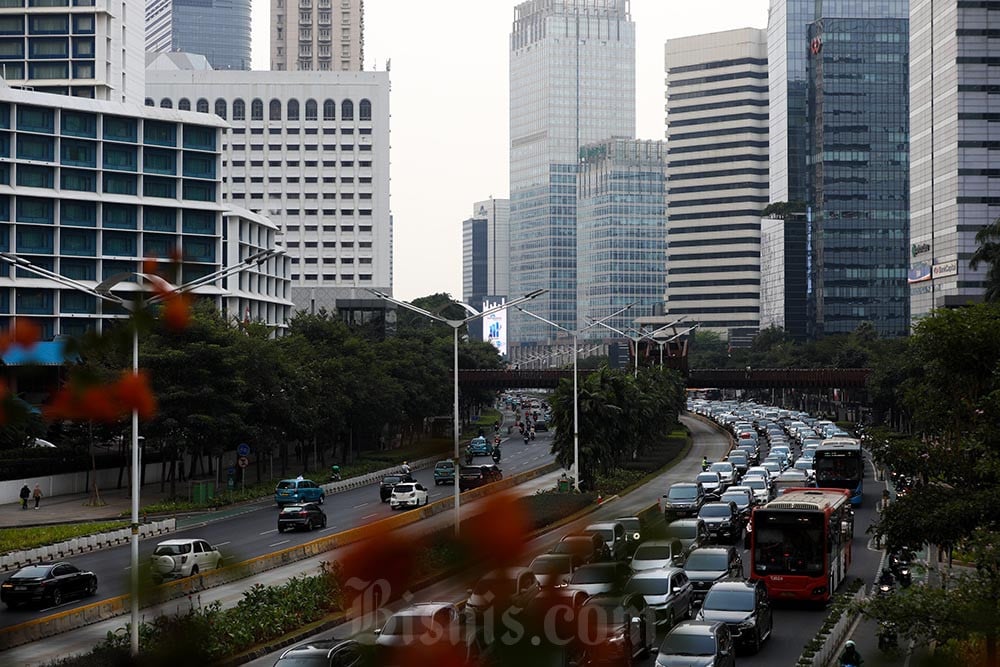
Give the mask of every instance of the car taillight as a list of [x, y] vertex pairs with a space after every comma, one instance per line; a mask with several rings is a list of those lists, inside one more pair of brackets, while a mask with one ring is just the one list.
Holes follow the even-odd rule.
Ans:
[[305, 517], [309, 514], [305, 511], [302, 511], [298, 513], [300, 517]]

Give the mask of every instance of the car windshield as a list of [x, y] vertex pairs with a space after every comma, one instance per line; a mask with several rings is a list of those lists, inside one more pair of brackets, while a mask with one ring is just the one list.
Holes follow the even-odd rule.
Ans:
[[734, 502], [738, 508], [749, 506], [750, 501], [745, 493], [726, 493], [720, 498], [724, 502]]
[[409, 493], [414, 491], [414, 484], [397, 484], [394, 488], [394, 493]]
[[302, 511], [306, 511], [308, 508], [302, 505], [287, 505], [281, 509], [281, 514], [297, 513]]
[[280, 658], [275, 664], [275, 667], [328, 667], [329, 661], [325, 653], [320, 654], [301, 656], [289, 656]]
[[668, 498], [674, 500], [691, 500], [697, 497], [697, 487], [691, 486], [672, 486], [668, 492]]
[[721, 571], [727, 569], [727, 554], [724, 552], [701, 551], [695, 550], [689, 556], [684, 566], [685, 570], [702, 571]]
[[707, 610], [726, 611], [742, 611], [749, 612], [754, 610], [755, 594], [752, 589], [742, 590], [719, 590], [714, 588], [709, 591], [704, 602], [703, 608]]
[[794, 512], [758, 510], [754, 518], [754, 542], [753, 561], [755, 571], [759, 574], [800, 574], [816, 576], [824, 571], [824, 520], [823, 515], [817, 512]]
[[697, 528], [695, 523], [672, 523], [667, 526], [667, 536], [674, 538], [694, 538], [697, 534]]
[[745, 463], [747, 459], [746, 453], [741, 450], [736, 450], [729, 454], [730, 462], [734, 463], [741, 462]]
[[594, 551], [593, 542], [588, 539], [568, 539], [560, 542], [553, 548], [553, 552], [559, 554], [584, 554]]
[[295, 481], [282, 481], [277, 484], [277, 489], [293, 489], [297, 487]]
[[454, 463], [450, 461], [443, 461], [436, 464], [436, 468], [440, 469], [449, 468], [454, 468]]
[[532, 561], [528, 569], [537, 574], [549, 574], [568, 573], [571, 569], [571, 562], [565, 558], [551, 558], [539, 557]]
[[399, 476], [385, 476], [382, 481], [383, 484], [396, 484], [402, 480]]
[[638, 518], [620, 518], [616, 520], [622, 524], [625, 528], [627, 532], [631, 533], [635, 532], [639, 532], [641, 527], [641, 523]]
[[[692, 656], [715, 655], [716, 651], [715, 639], [709, 635], [696, 635], [675, 633], [671, 632], [665, 639], [661, 647], [659, 656], [663, 658], [670, 656]], [[670, 664], [658, 658], [657, 664]]]
[[386, 623], [381, 632], [382, 635], [407, 636], [412, 636], [424, 634], [433, 630], [438, 631], [433, 614], [395, 614]]
[[669, 580], [665, 577], [661, 578], [634, 578], [629, 580], [626, 586], [626, 591], [643, 595], [666, 595], [669, 591]]
[[696, 478], [696, 480], [704, 484], [707, 483], [713, 485], [717, 485], [719, 480], [717, 473], [713, 472], [709, 472], [707, 473], [700, 473]]
[[743, 484], [753, 489], [758, 490], [767, 490], [767, 484], [765, 480], [759, 477], [751, 477], [751, 478], [743, 480]]
[[492, 595], [494, 598], [499, 597], [510, 597], [514, 591], [514, 582], [506, 578], [484, 578], [477, 583], [473, 590], [474, 594], [479, 595]]
[[668, 559], [672, 556], [670, 547], [665, 545], [652, 545], [648, 546], [640, 546], [636, 551], [634, 555], [634, 560], [664, 560]]
[[43, 578], [47, 576], [50, 568], [47, 566], [30, 566], [22, 569], [15, 573], [12, 578], [22, 578], [26, 579]]
[[728, 505], [718, 504], [710, 504], [702, 507], [699, 513], [699, 517], [703, 517], [718, 518], [731, 516], [731, 510]]
[[191, 550], [191, 543], [185, 543], [183, 544], [164, 544], [158, 545], [154, 551], [154, 555], [175, 555], [189, 553]]
[[570, 583], [579, 584], [606, 583], [612, 581], [612, 575], [613, 571], [609, 568], [597, 567], [584, 567], [577, 570], [573, 575]]
[[732, 472], [733, 467], [731, 463], [725, 462], [715, 462], [710, 467], [710, 472], [716, 472], [722, 474], [728, 474]]
[[586, 532], [599, 535], [604, 542], [609, 542], [613, 541], [614, 537], [613, 530], [609, 529], [587, 529]]

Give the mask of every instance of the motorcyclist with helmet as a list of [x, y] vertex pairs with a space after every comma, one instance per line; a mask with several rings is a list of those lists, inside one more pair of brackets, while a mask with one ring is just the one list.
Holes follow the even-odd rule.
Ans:
[[844, 649], [840, 656], [839, 660], [841, 667], [859, 667], [863, 664], [863, 660], [853, 640], [848, 640], [845, 644]]

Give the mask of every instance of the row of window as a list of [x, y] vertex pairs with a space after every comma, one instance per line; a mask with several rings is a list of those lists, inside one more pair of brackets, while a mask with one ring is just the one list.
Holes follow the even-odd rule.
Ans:
[[[99, 218], [104, 228], [136, 230], [141, 226], [144, 231], [177, 233], [178, 209], [172, 208], [103, 202], [98, 213], [98, 202], [82, 200], [41, 198], [18, 196], [14, 208], [14, 220], [21, 223], [51, 225], [56, 221], [56, 212], [58, 207], [60, 225], [96, 227]], [[185, 234], [218, 235], [216, 211], [186, 209], [182, 211], [181, 228]], [[0, 221], [11, 221], [10, 196], [0, 196]]]
[[[287, 104], [283, 106], [281, 100], [273, 99], [269, 102], [268, 119], [274, 121], [286, 120], [293, 121], [300, 120], [300, 102], [295, 99], [288, 100]], [[322, 103], [323, 121], [332, 121], [337, 119], [337, 104], [333, 99], [327, 99]], [[231, 103], [232, 120], [246, 120], [246, 102], [238, 97]], [[319, 120], [319, 107], [316, 100], [310, 99], [304, 103], [304, 120], [311, 121]], [[355, 120], [354, 101], [345, 98], [340, 105], [340, 120]], [[362, 99], [358, 105], [358, 121], [372, 121], [372, 105], [370, 100]], [[258, 98], [250, 102], [250, 120], [264, 120], [264, 101]], [[222, 118], [227, 118], [230, 110], [228, 101], [219, 97], [214, 104], [214, 113]], [[209, 113], [209, 100], [200, 97], [195, 103], [194, 110], [203, 113]], [[177, 102], [177, 108], [181, 110], [192, 110], [191, 101], [187, 98], [180, 98]], [[173, 108], [173, 101], [169, 98], [162, 98], [159, 104], [160, 108]], [[146, 106], [156, 106], [155, 100], [146, 97], [145, 102]]]
[[[131, 174], [112, 172], [100, 172], [89, 170], [62, 167], [59, 171], [59, 185], [62, 190], [84, 192], [101, 192], [109, 194], [130, 195], [137, 195], [139, 190], [139, 176]], [[14, 182], [17, 186], [52, 189], [56, 186], [56, 169], [52, 167], [24, 164], [17, 164]], [[146, 175], [142, 179], [142, 196], [172, 199], [176, 199], [178, 192], [177, 179]], [[214, 202], [216, 198], [217, 183], [213, 181], [197, 181], [184, 179], [180, 190], [182, 199], [188, 200]], [[0, 163], [0, 184], [11, 184], [10, 165], [6, 163]]]
[[[144, 234], [142, 240], [142, 254], [139, 254], [139, 236], [133, 233], [105, 231], [101, 233], [100, 244], [97, 231], [77, 228], [62, 228], [59, 235], [59, 254], [64, 255], [94, 258], [98, 257], [98, 246], [101, 258], [116, 257], [144, 257], [171, 258], [179, 248], [183, 260], [191, 262], [216, 262], [218, 241], [212, 238], [184, 237], [181, 244], [176, 236], [167, 234]], [[51, 227], [18, 226], [15, 233], [15, 251], [21, 253], [47, 255], [55, 255], [55, 233]]]
[[[319, 275], [315, 274], [304, 274], [302, 275], [293, 273], [290, 277], [292, 281], [297, 281], [301, 279], [308, 281], [315, 281], [319, 279]], [[373, 278], [372, 274], [358, 274], [357, 279], [361, 282], [371, 283]], [[339, 274], [340, 281], [348, 281], [352, 282], [356, 279], [354, 274]], [[338, 279], [337, 274], [322, 274], [322, 279], [332, 281]]]

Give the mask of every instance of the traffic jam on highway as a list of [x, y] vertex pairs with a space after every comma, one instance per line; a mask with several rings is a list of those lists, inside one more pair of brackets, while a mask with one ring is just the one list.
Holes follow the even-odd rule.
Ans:
[[[864, 462], [859, 441], [833, 424], [799, 412], [732, 402], [692, 400], [687, 409], [710, 419], [731, 434], [733, 446], [723, 460], [702, 459], [701, 472], [664, 488], [658, 504], [663, 521], [644, 522], [634, 515], [592, 522], [581, 531], [565, 535], [546, 552], [519, 566], [484, 571], [463, 601], [425, 601], [399, 608], [371, 632], [348, 639], [313, 640], [284, 651], [274, 667], [414, 664], [410, 658], [429, 647], [445, 648], [452, 664], [629, 665], [635, 664], [732, 666], [749, 656], [766, 655], [776, 624], [775, 608], [787, 603], [825, 603], [835, 592], [851, 567], [855, 506], [861, 502]], [[63, 599], [95, 595], [97, 576], [68, 562], [46, 568], [28, 567], [5, 580], [0, 595], [9, 608], [21, 605], [57, 606]], [[204, 538], [162, 540], [149, 557], [154, 582], [193, 575], [224, 565], [223, 553]], [[311, 480], [298, 479], [279, 482], [274, 499], [278, 506], [277, 531], [326, 529], [323, 488]], [[394, 509], [427, 505], [430, 490], [406, 467], [380, 482], [378, 500]], [[478, 438], [466, 450], [470, 458], [493, 455], [494, 464], [459, 466], [459, 481], [463, 491], [502, 477], [495, 445], [475, 450]], [[454, 484], [456, 470], [453, 461], [441, 461], [433, 470], [434, 487]], [[517, 423], [525, 433], [545, 417]]]

